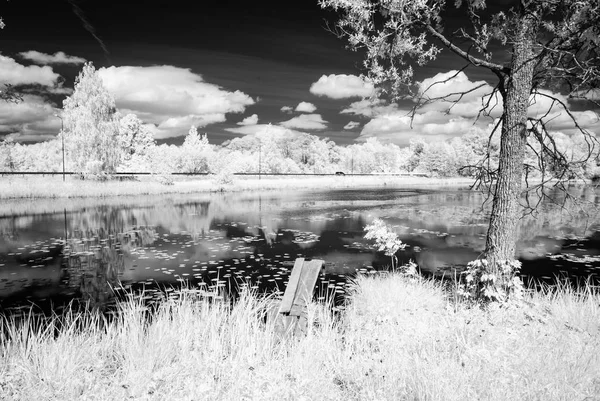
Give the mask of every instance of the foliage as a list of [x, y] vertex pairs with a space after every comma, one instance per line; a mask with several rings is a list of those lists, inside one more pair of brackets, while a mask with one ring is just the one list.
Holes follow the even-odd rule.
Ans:
[[91, 63], [86, 63], [75, 81], [75, 88], [73, 94], [64, 100], [63, 105], [64, 109], [63, 114], [65, 129], [65, 143], [68, 151], [70, 166], [74, 171], [82, 173], [93, 173], [90, 169], [99, 170], [108, 174], [115, 172], [122, 156], [122, 142], [119, 136], [119, 116], [116, 110], [114, 98], [105, 88], [99, 75]]
[[14, 150], [15, 152], [15, 145], [14, 140], [10, 137], [0, 140], [0, 170], [5, 171], [13, 171], [17, 170], [16, 168]]
[[521, 264], [518, 260], [506, 261], [502, 261], [499, 265], [499, 275], [490, 273], [487, 259], [479, 259], [468, 263], [466, 271], [462, 273], [462, 283], [458, 285], [457, 295], [464, 300], [484, 305], [488, 304], [492, 302], [505, 303], [510, 301], [517, 302], [521, 301], [523, 297], [523, 285], [519, 275]]
[[[600, 87], [600, 5], [599, 1], [552, 0], [491, 3], [484, 0], [430, 1], [380, 0], [319, 0], [321, 7], [332, 10], [339, 14], [335, 33], [347, 39], [349, 48], [364, 54], [363, 66], [367, 73], [363, 78], [376, 86], [373, 97], [379, 100], [386, 97], [393, 101], [410, 98], [414, 101], [413, 118], [418, 107], [448, 103], [447, 114], [464, 97], [478, 90], [488, 92], [481, 98], [481, 106], [475, 116], [491, 116], [495, 105], [502, 104], [501, 114], [490, 133], [490, 145], [495, 132], [500, 131], [500, 145], [497, 169], [491, 161], [491, 146], [487, 145], [483, 160], [463, 170], [459, 164], [446, 162], [460, 158], [445, 144], [422, 147], [419, 154], [409, 164], [411, 169], [421, 167], [437, 175], [461, 173], [476, 176], [480, 185], [494, 196], [485, 253], [490, 265], [478, 266], [493, 272], [503, 272], [503, 261], [514, 258], [516, 243], [515, 231], [523, 208], [520, 202], [524, 177], [528, 191], [542, 191], [552, 177], [562, 183], [595, 168], [598, 163], [598, 138], [578, 122], [578, 113], [569, 110], [567, 99], [576, 99], [600, 106], [594, 98]], [[414, 66], [423, 66], [439, 56], [444, 46], [466, 65], [452, 75], [429, 83], [414, 81]], [[498, 78], [491, 86], [484, 82], [469, 88], [460, 88], [447, 92], [435, 90], [457, 76], [468, 67], [484, 69]], [[586, 144], [581, 155], [575, 150], [569, 153], [556, 139], [557, 134], [550, 124], [562, 114], [566, 115], [568, 127], [583, 135]], [[461, 27], [451, 31], [444, 24], [445, 19], [457, 16], [456, 12], [464, 12], [465, 18]], [[542, 178], [541, 185], [529, 185], [529, 173], [536, 170]], [[548, 106], [532, 114], [530, 107], [539, 100], [548, 101]], [[510, 53], [510, 61], [506, 59], [505, 53]]]
[[205, 173], [209, 172], [209, 162], [212, 157], [212, 149], [208, 141], [206, 134], [200, 136], [195, 126], [192, 126], [189, 131], [180, 150], [179, 171], [193, 173]]
[[382, 219], [374, 219], [371, 224], [367, 225], [364, 229], [366, 232], [364, 239], [375, 240], [375, 246], [378, 251], [386, 253], [384, 254], [390, 257], [392, 262], [392, 269], [396, 268], [398, 261], [396, 254], [399, 250], [404, 250], [406, 246], [401, 240], [399, 240], [397, 235]]
[[120, 146], [123, 151], [123, 162], [129, 161], [134, 157], [143, 157], [147, 155], [156, 144], [151, 132], [142, 122], [137, 115], [130, 113], [120, 119], [119, 124], [119, 138], [121, 142]]

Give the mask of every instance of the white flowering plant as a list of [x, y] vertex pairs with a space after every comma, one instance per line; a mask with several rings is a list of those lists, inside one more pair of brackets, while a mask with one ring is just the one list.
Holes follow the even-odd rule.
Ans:
[[496, 272], [490, 271], [488, 259], [479, 259], [468, 263], [467, 268], [462, 274], [462, 282], [458, 285], [457, 294], [460, 299], [481, 304], [487, 304], [492, 302], [505, 303], [511, 301], [520, 301], [523, 296], [523, 284], [518, 274], [522, 264], [516, 260], [507, 260], [498, 262]]
[[398, 237], [396, 233], [381, 219], [374, 219], [371, 224], [367, 225], [364, 229], [366, 232], [365, 239], [374, 240], [375, 242], [375, 247], [379, 252], [383, 251], [385, 255], [390, 257], [392, 262], [392, 269], [397, 268], [398, 260], [395, 254], [400, 250], [404, 250], [406, 246]]

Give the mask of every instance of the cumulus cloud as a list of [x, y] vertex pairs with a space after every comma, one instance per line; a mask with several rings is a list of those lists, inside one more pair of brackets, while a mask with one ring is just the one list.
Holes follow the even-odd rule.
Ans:
[[157, 139], [186, 134], [191, 125], [202, 127], [213, 123], [226, 121], [226, 113], [243, 113], [246, 107], [255, 103], [251, 97], [240, 91], [227, 91], [216, 85], [205, 82], [201, 76], [188, 69], [164, 65], [160, 66], [142, 67], [131, 66], [100, 68], [98, 72], [106, 88], [113, 94], [118, 108], [125, 113], [131, 112], [136, 114], [145, 122], [154, 124], [156, 128], [153, 133]]
[[368, 97], [372, 95], [374, 91], [374, 87], [372, 83], [366, 81], [355, 75], [337, 74], [333, 74], [329, 75], [324, 75], [311, 85], [310, 90], [311, 93], [318, 96], [324, 96], [335, 99], [339, 99], [357, 97]]
[[327, 121], [323, 120], [320, 114], [303, 114], [288, 120], [280, 123], [281, 126], [288, 128], [292, 128], [310, 130], [319, 130], [327, 128]]
[[342, 128], [345, 130], [351, 130], [359, 126], [360, 126], [361, 123], [360, 122], [350, 121]]
[[245, 118], [240, 122], [236, 123], [239, 125], [256, 125], [258, 122], [258, 115], [256, 114], [254, 114], [250, 116]]
[[[402, 110], [395, 105], [387, 105], [380, 101], [361, 100], [350, 105], [342, 113], [371, 117], [370, 121], [364, 125], [358, 140], [365, 140], [370, 137], [375, 137], [401, 145], [408, 145], [411, 138], [418, 136], [430, 140], [443, 140], [462, 135], [474, 129], [483, 129], [491, 132], [493, 121], [501, 116], [503, 109], [502, 98], [498, 95], [490, 96], [494, 88], [484, 81], [470, 81], [463, 72], [449, 71], [418, 82], [419, 94], [430, 101], [417, 110], [412, 119], [408, 109]], [[545, 116], [547, 130], [554, 132], [559, 131], [572, 134], [578, 131], [563, 105], [570, 109], [569, 99], [562, 95], [539, 89], [531, 98], [527, 116], [537, 118]], [[600, 122], [596, 112], [589, 111], [571, 111], [570, 114], [575, 117], [582, 128], [594, 132], [600, 132]], [[487, 105], [486, 115], [477, 116], [483, 105]], [[461, 98], [459, 92], [465, 93]]]
[[280, 110], [283, 112], [287, 113], [291, 113], [293, 110], [294, 109], [290, 106], [283, 106]]
[[349, 107], [346, 108], [341, 111], [342, 114], [348, 114], [361, 115], [367, 117], [375, 117], [375, 116], [394, 112], [398, 110], [398, 105], [394, 103], [387, 105], [385, 101], [378, 99], [374, 100], [368, 99], [365, 99], [351, 103]]
[[59, 74], [55, 73], [51, 67], [47, 66], [39, 66], [33, 65], [29, 66], [25, 66], [18, 63], [12, 58], [0, 55], [0, 83], [16, 85], [27, 85], [36, 84], [46, 86], [54, 86], [59, 78]]
[[295, 109], [296, 112], [311, 113], [313, 113], [317, 109], [315, 105], [311, 103], [307, 102], [300, 102]]
[[49, 64], [82, 64], [86, 62], [84, 58], [73, 56], [68, 55], [61, 51], [57, 52], [54, 54], [48, 54], [32, 50], [25, 52], [18, 53], [23, 58], [29, 60], [35, 63], [44, 65]]
[[60, 129], [62, 121], [53, 115], [58, 111], [53, 105], [49, 103], [41, 96], [27, 94], [23, 96], [23, 101], [18, 103], [0, 102], [0, 132], [15, 134], [15, 139], [22, 140], [38, 140], [45, 139], [56, 134]]
[[226, 131], [240, 134], [249, 135], [259, 134], [263, 133], [266, 134], [297, 134], [301, 134], [302, 132], [295, 130], [283, 127], [277, 125], [265, 124], [255, 124], [257, 125], [252, 125], [230, 128], [225, 128]]

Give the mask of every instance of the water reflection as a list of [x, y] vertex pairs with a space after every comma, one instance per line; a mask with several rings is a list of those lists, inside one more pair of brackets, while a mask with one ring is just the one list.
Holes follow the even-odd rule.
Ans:
[[[183, 283], [201, 289], [225, 288], [235, 291], [239, 282], [262, 290], [283, 291], [295, 257], [324, 258], [327, 266], [318, 283], [318, 295], [334, 294], [343, 295], [346, 275], [359, 271], [368, 272], [389, 265], [389, 258], [373, 251], [363, 239], [363, 227], [375, 217], [381, 217], [394, 226], [400, 237], [410, 247], [398, 255], [401, 263], [415, 259], [423, 273], [452, 276], [454, 271], [477, 257], [484, 250], [487, 225], [487, 206], [481, 207], [484, 199], [481, 194], [464, 191], [379, 190], [375, 191], [338, 190], [330, 192], [267, 194], [222, 194], [169, 197], [151, 197], [91, 204], [86, 199], [79, 208], [73, 202], [60, 208], [54, 203], [0, 203], [0, 308], [12, 308], [35, 303], [48, 310], [73, 299], [94, 307], [105, 307], [123, 289], [144, 287], [151, 291]], [[572, 277], [594, 277], [600, 267], [600, 238], [597, 211], [571, 208], [567, 211], [545, 204], [537, 215], [523, 217], [517, 254], [524, 263], [523, 274], [550, 281], [556, 273]], [[583, 188], [574, 190], [576, 198], [591, 202], [598, 202], [596, 190]], [[152, 302], [161, 298], [158, 294], [148, 300]]]

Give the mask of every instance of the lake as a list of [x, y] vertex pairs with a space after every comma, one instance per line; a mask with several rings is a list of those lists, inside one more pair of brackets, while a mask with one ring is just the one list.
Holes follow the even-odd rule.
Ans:
[[[127, 197], [99, 199], [55, 199], [5, 201], [0, 203], [0, 311], [15, 311], [35, 305], [43, 312], [59, 310], [72, 300], [103, 308], [124, 292], [146, 288], [147, 303], [156, 302], [182, 284], [199, 290], [234, 289], [241, 283], [261, 291], [284, 291], [287, 278], [297, 257], [319, 258], [326, 261], [326, 267], [317, 284], [317, 296], [322, 299], [328, 296], [343, 297], [348, 284], [345, 279], [359, 271], [366, 274], [390, 266], [389, 258], [371, 249], [369, 242], [363, 239], [365, 226], [378, 216], [391, 225], [408, 247], [397, 255], [401, 263], [415, 260], [423, 274], [449, 278], [484, 251], [489, 204], [483, 194], [465, 189], [363, 189], [357, 190], [266, 192]], [[517, 253], [523, 264], [522, 275], [527, 285], [534, 286], [538, 282], [554, 283], [557, 276], [570, 281], [588, 279], [597, 284], [600, 271], [600, 216], [595, 206], [600, 203], [600, 190], [590, 187], [572, 187], [570, 200], [553, 193], [561, 205], [542, 203], [535, 213], [522, 218]]]

